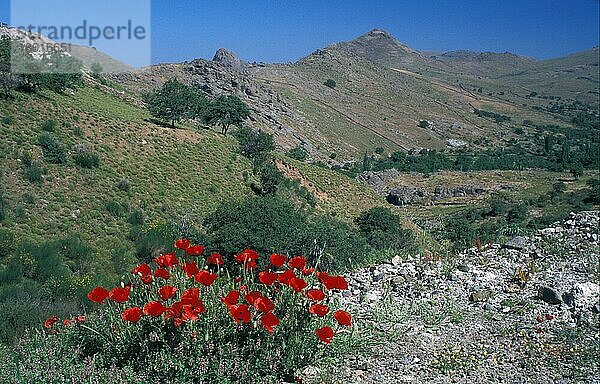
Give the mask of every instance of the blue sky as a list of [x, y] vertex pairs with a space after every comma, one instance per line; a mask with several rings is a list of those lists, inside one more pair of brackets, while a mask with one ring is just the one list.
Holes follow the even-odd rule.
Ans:
[[[374, 28], [382, 28], [393, 34], [402, 42], [416, 49], [440, 51], [463, 49], [482, 51], [511, 52], [541, 59], [562, 56], [598, 45], [599, 25], [599, 0], [501, 0], [497, 1], [445, 0], [396, 1], [392, 0], [287, 0], [183, 0], [163, 1], [153, 0], [152, 5], [152, 62], [176, 62], [201, 57], [210, 59], [218, 48], [225, 47], [237, 52], [240, 57], [249, 61], [281, 62], [294, 61], [317, 49], [338, 41], [350, 40]], [[8, 0], [0, 0], [0, 20], [8, 20], [9, 10]]]

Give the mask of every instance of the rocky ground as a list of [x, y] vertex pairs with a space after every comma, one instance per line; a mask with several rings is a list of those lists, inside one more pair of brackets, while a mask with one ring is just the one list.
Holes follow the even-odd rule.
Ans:
[[504, 244], [491, 244], [469, 249], [451, 259], [424, 262], [420, 257], [406, 258], [396, 257], [390, 262], [360, 270], [349, 276], [350, 288], [340, 300], [355, 313], [355, 330], [353, 335], [340, 335], [349, 353], [331, 366], [307, 368], [305, 382], [326, 383], [600, 383], [600, 279], [598, 222], [599, 212], [572, 213], [569, 218], [527, 237], [517, 237]]

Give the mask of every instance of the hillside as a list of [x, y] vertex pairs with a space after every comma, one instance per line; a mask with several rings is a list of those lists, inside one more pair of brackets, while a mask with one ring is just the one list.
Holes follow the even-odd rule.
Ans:
[[[597, 50], [582, 53], [562, 59], [539, 61], [507, 53], [450, 52], [435, 56], [409, 48], [384, 31], [374, 30], [352, 41], [335, 44], [319, 50], [293, 64], [245, 63], [227, 50], [226, 61], [198, 59], [188, 63], [156, 65], [114, 78], [135, 96], [158, 86], [171, 77], [199, 87], [211, 95], [234, 92], [250, 105], [254, 113], [250, 125], [273, 133], [282, 151], [301, 144], [316, 159], [329, 161], [332, 156], [338, 161], [353, 160], [381, 146], [389, 152], [424, 148], [452, 151], [452, 142], [459, 140], [474, 148], [492, 148], [513, 138], [511, 131], [518, 128], [532, 133], [526, 122], [571, 128], [572, 111], [561, 108], [574, 102], [583, 102], [583, 110], [592, 109], [598, 86], [597, 70], [598, 60]], [[475, 108], [511, 118], [503, 122], [475, 115]], [[323, 84], [328, 79], [335, 80], [334, 89]], [[422, 120], [428, 121], [427, 128], [419, 126]]]

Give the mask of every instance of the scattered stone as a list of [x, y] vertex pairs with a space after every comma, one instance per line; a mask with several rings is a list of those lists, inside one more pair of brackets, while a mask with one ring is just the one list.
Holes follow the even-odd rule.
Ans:
[[538, 292], [538, 298], [550, 304], [558, 304], [562, 303], [561, 296], [558, 292], [553, 289], [554, 288], [544, 286], [540, 286]]
[[469, 301], [474, 302], [483, 302], [487, 300], [493, 296], [493, 292], [490, 290], [480, 290], [473, 292], [469, 297]]
[[504, 244], [504, 247], [508, 249], [521, 250], [522, 250], [526, 247], [527, 243], [527, 241], [524, 237], [520, 236], [516, 236]]
[[462, 272], [469, 272], [469, 266], [465, 264], [461, 264], [459, 265], [458, 265], [457, 269]]

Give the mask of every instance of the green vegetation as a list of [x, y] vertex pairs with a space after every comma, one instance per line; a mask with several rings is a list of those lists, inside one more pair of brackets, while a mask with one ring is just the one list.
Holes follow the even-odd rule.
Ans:
[[324, 83], [324, 85], [328, 87], [333, 89], [335, 88], [337, 84], [336, 84], [335, 80], [331, 79], [327, 79]]
[[144, 99], [151, 115], [157, 119], [170, 122], [171, 127], [174, 128], [176, 123], [184, 119], [193, 119], [202, 116], [207, 107], [208, 102], [202, 92], [193, 87], [188, 86], [180, 82], [175, 79], [171, 79], [164, 83], [161, 88], [153, 92], [144, 95]]
[[212, 125], [217, 124], [221, 126], [221, 133], [226, 135], [230, 126], [233, 125], [237, 126], [241, 128], [242, 123], [250, 116], [250, 111], [244, 102], [234, 95], [226, 95], [222, 96], [219, 96], [211, 101], [203, 115], [203, 119], [207, 124]]
[[287, 156], [294, 159], [299, 161], [303, 161], [307, 160], [308, 156], [308, 152], [301, 146], [297, 146], [287, 151]]

